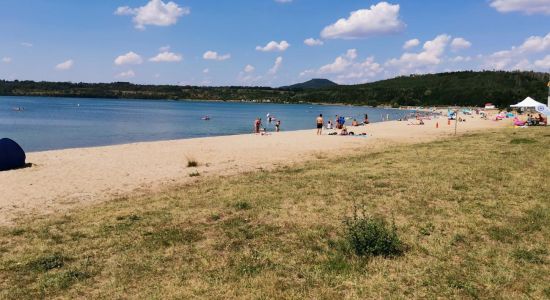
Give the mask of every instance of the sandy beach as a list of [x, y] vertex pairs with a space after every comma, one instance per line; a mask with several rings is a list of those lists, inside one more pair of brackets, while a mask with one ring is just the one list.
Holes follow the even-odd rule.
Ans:
[[[0, 223], [9, 224], [18, 218], [33, 215], [39, 215], [71, 209], [116, 198], [132, 193], [146, 193], [170, 186], [188, 183], [210, 176], [222, 176], [289, 165], [311, 159], [344, 155], [363, 150], [377, 148], [384, 149], [400, 143], [419, 143], [454, 135], [454, 122], [450, 127], [445, 118], [424, 121], [424, 126], [407, 125], [411, 122], [392, 121], [348, 128], [356, 133], [367, 132], [367, 137], [315, 135], [315, 129], [309, 130], [275, 133], [263, 136], [250, 134], [218, 137], [139, 143], [111, 146], [28, 153], [26, 162], [33, 163], [33, 167], [0, 173]], [[467, 116], [467, 122], [458, 123], [458, 133], [492, 129], [509, 125], [508, 121], [496, 122]], [[186, 166], [189, 159], [196, 160], [200, 165], [195, 168]], [[202, 176], [189, 176], [196, 171]]]

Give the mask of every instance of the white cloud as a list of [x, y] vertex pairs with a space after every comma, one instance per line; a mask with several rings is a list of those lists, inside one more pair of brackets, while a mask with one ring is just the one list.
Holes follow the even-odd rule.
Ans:
[[451, 47], [453, 51], [457, 51], [470, 48], [472, 44], [470, 42], [463, 38], [459, 37], [460, 38], [454, 38], [451, 43]]
[[125, 72], [122, 72], [116, 75], [115, 77], [120, 78], [131, 78], [135, 77], [136, 74], [135, 73], [133, 70], [129, 70]]
[[550, 69], [550, 55], [547, 55], [547, 56], [540, 60], [536, 60], [534, 64], [537, 67], [541, 69], [546, 69], [546, 71], [547, 73]]
[[12, 62], [12, 58], [10, 57], [3, 57], [1, 61], [4, 63], [8, 64]]
[[190, 9], [186, 7], [181, 7], [177, 4], [171, 1], [166, 3], [161, 0], [151, 0], [144, 6], [135, 8], [131, 8], [127, 6], [118, 7], [114, 14], [119, 15], [133, 15], [133, 21], [136, 28], [143, 30], [146, 25], [163, 26], [168, 26], [176, 24], [178, 20], [181, 16], [190, 14]]
[[143, 61], [142, 57], [136, 53], [132, 51], [129, 52], [123, 55], [118, 56], [114, 61], [115, 65], [135, 64], [141, 64]]
[[207, 74], [211, 71], [207, 68], [205, 68], [205, 70], [204, 68], [202, 72], [205, 74]]
[[352, 60], [356, 58], [357, 58], [357, 50], [355, 49], [348, 49], [346, 53], [346, 57]]
[[550, 33], [547, 34], [547, 35], [543, 37], [539, 36], [532, 36], [526, 39], [526, 41], [519, 47], [519, 51], [524, 52], [540, 52], [548, 50], [550, 50]]
[[534, 68], [539, 68], [545, 64], [541, 63], [532, 65], [529, 62], [533, 55], [550, 51], [550, 32], [545, 36], [532, 36], [528, 38], [519, 46], [515, 46], [507, 50], [498, 51], [488, 56], [485, 61], [485, 67], [494, 69], [505, 70], [526, 70]]
[[164, 46], [163, 46], [159, 48], [159, 51], [162, 52], [167, 52], [171, 50], [171, 47], [168, 45]]
[[530, 15], [539, 13], [548, 15], [550, 12], [550, 1], [546, 0], [491, 0], [490, 5], [498, 11], [502, 13], [517, 12], [521, 12]]
[[277, 41], [272, 41], [267, 44], [263, 47], [261, 46], [257, 46], [256, 49], [258, 51], [268, 52], [272, 52], [276, 51], [281, 52], [286, 51], [290, 46], [290, 45], [286, 40], [285, 42], [284, 40], [279, 43], [275, 42]]
[[340, 56], [335, 59], [333, 63], [328, 64], [321, 67], [318, 72], [320, 74], [332, 74], [344, 72], [351, 64], [351, 61], [342, 56]]
[[413, 69], [428, 67], [437, 65], [441, 63], [444, 52], [450, 41], [451, 37], [448, 35], [443, 34], [436, 37], [434, 40], [428, 41], [423, 45], [423, 51], [416, 53], [405, 53], [398, 59], [391, 59], [385, 64], [388, 66], [400, 68], [400, 73], [405, 73]]
[[56, 70], [62, 71], [69, 70], [73, 67], [74, 63], [75, 62], [71, 59], [67, 60], [67, 61], [57, 64], [55, 67]]
[[203, 59], [208, 60], [214, 60], [223, 61], [231, 58], [231, 55], [229, 54], [221, 55], [214, 51], [208, 51], [203, 54]]
[[461, 56], [457, 56], [449, 60], [452, 61], [450, 62], [457, 63], [468, 62], [472, 60], [473, 59], [469, 56], [465, 57]]
[[277, 73], [280, 69], [282, 65], [283, 60], [284, 59], [280, 56], [276, 58], [275, 63], [271, 69], [270, 69], [268, 73], [273, 75]]
[[334, 75], [332, 77], [337, 81], [341, 83], [352, 83], [363, 82], [367, 80], [372, 79], [379, 75], [383, 71], [383, 67], [375, 61], [374, 57], [368, 57], [363, 61], [355, 61], [358, 56], [356, 49], [349, 49], [346, 53], [338, 57], [331, 63], [320, 67], [319, 69], [307, 70], [301, 73], [300, 76], [319, 76]]
[[324, 44], [325, 43], [321, 40], [319, 39], [309, 38], [305, 40], [304, 39], [304, 44], [308, 46], [320, 46]]
[[400, 6], [390, 4], [386, 2], [382, 2], [371, 6], [370, 9], [363, 9], [351, 12], [349, 18], [344, 18], [340, 19], [335, 23], [324, 28], [321, 33], [321, 37], [328, 39], [353, 39], [370, 37], [370, 36], [394, 33], [401, 31], [406, 25], [399, 19]]
[[255, 67], [249, 64], [250, 65], [246, 65], [244, 69], [245, 74], [246, 73], [250, 73], [255, 71]]
[[160, 53], [156, 56], [149, 59], [149, 61], [154, 62], [178, 62], [182, 61], [182, 55], [171, 52], [169, 52], [165, 51], [167, 52], [162, 52]]
[[418, 39], [413, 39], [406, 41], [403, 46], [403, 49], [407, 50], [408, 49], [416, 47], [420, 44], [420, 40]]
[[21, 46], [26, 47], [33, 47], [33, 44], [28, 42], [23, 42], [22, 41]]
[[275, 0], [275, 2], [282, 3], [290, 3], [294, 0]]

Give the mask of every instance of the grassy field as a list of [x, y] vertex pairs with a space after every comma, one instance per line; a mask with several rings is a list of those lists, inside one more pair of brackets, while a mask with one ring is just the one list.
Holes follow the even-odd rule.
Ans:
[[[160, 299], [180, 298], [311, 299], [370, 298], [550, 298], [550, 129], [528, 129], [509, 129], [480, 134], [473, 134], [442, 141], [394, 148], [383, 152], [366, 151], [353, 157], [333, 159], [319, 154], [315, 161], [270, 172], [260, 172], [224, 178], [208, 179], [148, 196], [128, 197], [61, 215], [52, 215], [27, 220], [13, 227], [0, 229], [0, 299], [69, 298], [137, 298]], [[344, 221], [353, 211], [354, 206], [364, 207], [371, 216], [384, 219], [395, 227], [403, 246], [401, 254], [390, 256], [357, 256], [347, 248]]]

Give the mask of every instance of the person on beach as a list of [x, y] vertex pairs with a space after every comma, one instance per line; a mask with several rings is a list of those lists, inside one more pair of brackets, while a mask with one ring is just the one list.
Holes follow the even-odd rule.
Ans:
[[326, 127], [327, 130], [332, 130], [333, 128], [333, 124], [331, 120], [328, 120]]
[[316, 119], [317, 131], [317, 135], [321, 135], [322, 134], [322, 130], [324, 123], [323, 116], [321, 113]]
[[368, 114], [365, 114], [364, 122], [363, 123], [364, 125], [368, 125], [369, 123]]
[[256, 118], [256, 119], [254, 123], [254, 133], [259, 134], [260, 132], [261, 123], [261, 119], [260, 118]]
[[281, 121], [279, 120], [277, 120], [275, 124], [276, 133], [277, 132], [281, 131], [280, 130]]
[[356, 127], [360, 125], [359, 124], [356, 119], [353, 119], [352, 124], [352, 126]]
[[339, 121], [340, 119], [338, 115], [336, 115], [335, 118], [335, 123], [334, 125], [336, 129], [340, 129], [340, 121]]

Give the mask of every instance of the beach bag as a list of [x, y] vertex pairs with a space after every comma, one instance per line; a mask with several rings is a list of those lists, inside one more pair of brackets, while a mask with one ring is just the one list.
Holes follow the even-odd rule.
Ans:
[[2, 138], [4, 139], [0, 139], [0, 171], [5, 171], [24, 167], [25, 165], [26, 156], [24, 151], [16, 142], [12, 140], [7, 138]]

